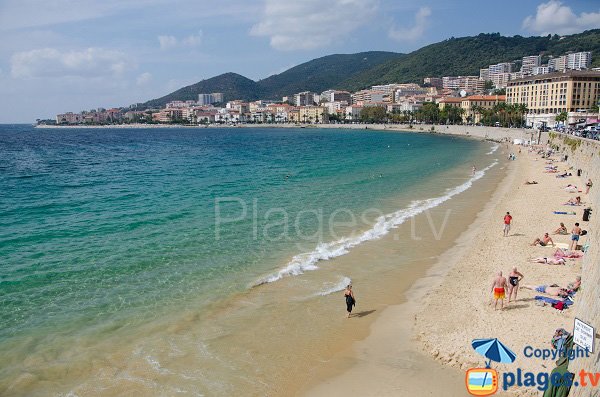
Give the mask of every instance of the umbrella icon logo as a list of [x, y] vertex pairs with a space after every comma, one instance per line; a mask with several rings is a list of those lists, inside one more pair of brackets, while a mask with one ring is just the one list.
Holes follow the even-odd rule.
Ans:
[[503, 363], [510, 363], [514, 362], [516, 358], [516, 354], [503, 344], [496, 338], [491, 339], [476, 339], [472, 341], [472, 347], [480, 354], [488, 359], [485, 368], [472, 368], [467, 371], [465, 380], [467, 391], [471, 394], [477, 396], [488, 396], [496, 393], [498, 389], [498, 372], [494, 369], [490, 368], [491, 361]]

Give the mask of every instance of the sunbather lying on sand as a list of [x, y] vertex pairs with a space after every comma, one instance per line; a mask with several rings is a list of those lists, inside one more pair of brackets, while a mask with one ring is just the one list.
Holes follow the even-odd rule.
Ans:
[[551, 237], [550, 238], [548, 233], [545, 233], [543, 237], [540, 239], [541, 238], [537, 238], [529, 245], [534, 246], [539, 245], [543, 247], [549, 245], [547, 244], [551, 244], [553, 246], [555, 245]]
[[584, 254], [579, 252], [574, 251], [570, 251], [566, 249], [557, 249], [555, 253], [554, 254], [555, 257], [560, 258], [581, 258]]
[[552, 265], [565, 265], [567, 261], [563, 258], [549, 257], [539, 257], [537, 258], [533, 258], [529, 260], [529, 262], [536, 263], [540, 263]]
[[528, 185], [533, 185], [538, 184], [538, 182], [534, 180], [533, 181], [529, 182], [531, 181], [527, 181], [523, 184]]
[[572, 174], [565, 171], [564, 173], [556, 176], [556, 178], [564, 178], [572, 176]]
[[546, 294], [552, 296], [556, 296], [565, 297], [569, 295], [568, 290], [557, 286], [555, 287], [544, 285], [535, 286], [531, 285], [525, 285], [520, 288], [523, 288]]
[[563, 189], [570, 192], [579, 192], [579, 190], [577, 186], [570, 184], [569, 184]]

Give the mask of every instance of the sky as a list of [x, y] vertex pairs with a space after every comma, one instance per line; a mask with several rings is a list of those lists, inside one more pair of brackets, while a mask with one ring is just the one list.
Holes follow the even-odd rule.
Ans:
[[499, 2], [456, 0], [405, 1], [400, 0], [58, 0], [0, 0], [0, 123], [34, 122], [38, 118], [53, 118], [57, 113], [124, 106], [159, 97], [182, 87], [225, 72], [236, 72], [254, 80], [261, 79], [312, 59], [331, 54], [379, 50], [405, 53], [448, 38], [498, 32], [506, 36], [521, 35], [571, 34], [600, 27], [600, 2], [587, 0], [507, 0]]

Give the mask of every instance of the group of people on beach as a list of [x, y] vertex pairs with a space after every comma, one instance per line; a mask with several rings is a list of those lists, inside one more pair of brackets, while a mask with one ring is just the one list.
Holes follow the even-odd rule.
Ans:
[[[544, 256], [530, 259], [529, 262], [551, 265], [565, 265], [568, 258], [579, 258], [584, 255], [577, 250], [585, 251], [585, 248], [579, 245], [580, 236], [586, 235], [587, 231], [581, 229], [579, 222], [575, 222], [570, 234], [564, 223], [560, 221], [560, 226], [554, 231], [554, 235], [570, 235], [570, 243], [568, 249], [557, 249], [553, 256]], [[495, 275], [491, 284], [491, 292], [494, 304], [494, 309], [497, 310], [499, 302], [501, 311], [504, 307], [504, 300], [508, 294], [508, 303], [516, 301], [520, 281], [525, 277], [514, 265], [506, 278], [500, 269]], [[549, 285], [525, 285], [521, 288], [529, 289], [549, 296], [572, 300], [572, 297], [581, 285], [581, 278], [579, 275], [575, 281], [564, 287], [555, 284]], [[541, 238], [537, 238], [529, 245], [545, 247], [557, 245], [547, 232]], [[503, 219], [503, 236], [508, 238], [514, 217], [507, 211]], [[583, 203], [580, 195], [568, 200], [564, 205], [579, 206]], [[590, 188], [594, 185], [589, 178], [586, 184], [585, 194], [589, 194]], [[546, 172], [557, 172], [557, 166], [546, 167]], [[570, 172], [565, 171], [560, 177], [566, 177], [573, 176]], [[536, 181], [526, 181], [524, 185], [537, 185]], [[576, 186], [570, 185], [567, 188], [579, 191]], [[554, 212], [562, 214], [567, 212]], [[509, 157], [513, 156], [512, 152]]]

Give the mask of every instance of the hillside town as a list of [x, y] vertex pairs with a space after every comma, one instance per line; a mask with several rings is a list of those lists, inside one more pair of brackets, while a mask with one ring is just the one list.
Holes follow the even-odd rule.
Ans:
[[533, 55], [511, 62], [499, 63], [480, 69], [479, 76], [459, 76], [425, 77], [422, 84], [404, 83], [377, 85], [353, 93], [334, 89], [319, 93], [307, 91], [284, 97], [277, 101], [263, 99], [250, 102], [227, 97], [222, 93], [201, 93], [196, 100], [168, 102], [164, 108], [139, 110], [137, 104], [126, 108], [98, 109], [76, 113], [69, 112], [56, 115], [55, 124], [61, 125], [169, 124], [201, 125], [251, 123], [283, 123], [306, 124], [376, 122], [400, 123], [477, 124], [508, 127], [523, 126], [538, 128], [551, 128], [569, 131], [592, 128], [595, 132], [598, 125], [598, 105], [600, 98], [600, 68], [591, 68], [592, 52], [573, 52], [547, 60], [547, 64], [542, 64], [542, 55]]

